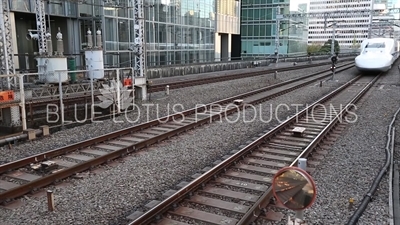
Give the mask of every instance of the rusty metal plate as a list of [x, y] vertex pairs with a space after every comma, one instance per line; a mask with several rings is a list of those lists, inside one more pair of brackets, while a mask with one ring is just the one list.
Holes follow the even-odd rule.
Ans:
[[92, 149], [84, 149], [86, 150], [81, 150], [81, 152], [94, 155], [99, 156], [105, 155], [109, 153], [106, 152]]
[[254, 195], [245, 193], [228, 190], [226, 189], [211, 187], [209, 187], [209, 186], [200, 191], [203, 192], [218, 195], [228, 197], [235, 199], [245, 200], [246, 201], [253, 202], [253, 203], [257, 201], [259, 197], [259, 196]]
[[5, 190], [9, 190], [18, 186], [20, 185], [14, 183], [2, 180], [0, 180], [0, 189]]
[[224, 178], [217, 178], [215, 182], [226, 185], [243, 188], [246, 189], [258, 191], [266, 191], [268, 188], [268, 186], [251, 183], [242, 181], [235, 180]]
[[129, 147], [127, 146], [131, 146], [134, 144], [131, 142], [122, 141], [118, 140], [113, 140], [115, 141], [109, 141], [108, 143], [122, 146]]
[[6, 174], [6, 176], [11, 178], [27, 181], [31, 182], [31, 181], [41, 178], [41, 176], [39, 176], [31, 174], [26, 173], [24, 172], [16, 171], [9, 174]]
[[174, 220], [168, 219], [169, 218], [165, 218], [163, 219], [158, 223], [156, 224], [159, 225], [189, 225], [189, 224], [182, 222]]
[[285, 140], [272, 139], [271, 141], [270, 139], [270, 143], [275, 143], [279, 144], [288, 145], [295, 146], [304, 147], [308, 146], [308, 143], [296, 142], [295, 140], [291, 141]]
[[253, 151], [252, 156], [263, 158], [275, 160], [278, 160], [288, 162], [290, 163], [295, 159], [293, 158], [280, 156], [276, 155], [266, 154], [258, 152], [254, 152]]
[[100, 145], [96, 145], [93, 147], [98, 148], [104, 149], [108, 150], [115, 151], [123, 149], [123, 147], [115, 146], [104, 144], [98, 144]]
[[245, 214], [249, 209], [249, 207], [247, 206], [235, 203], [223, 201], [222, 200], [210, 198], [198, 195], [194, 195], [196, 196], [191, 197], [188, 201], [199, 204], [201, 204], [218, 208], [234, 212]]
[[120, 139], [127, 141], [136, 142], [140, 142], [144, 140], [143, 138], [130, 137], [128, 136], [126, 137], [121, 137]]
[[93, 157], [85, 156], [86, 155], [72, 154], [68, 154], [70, 155], [66, 155], [65, 157], [77, 160], [84, 161], [88, 161], [94, 159]]
[[235, 225], [238, 221], [238, 220], [231, 218], [210, 213], [186, 207], [180, 207], [174, 211], [169, 211], [169, 213], [194, 219], [195, 220], [202, 221], [217, 225]]
[[143, 138], [147, 139], [152, 138], [158, 135], [146, 134], [140, 133], [136, 133], [132, 135], [134, 137]]
[[232, 171], [229, 171], [225, 173], [225, 175], [238, 178], [244, 179], [253, 180], [266, 183], [271, 183], [272, 181], [272, 179], [268, 177], [264, 176], [257, 175], [245, 173]]
[[275, 175], [278, 171], [279, 170], [276, 170], [268, 168], [255, 166], [244, 164], [237, 164], [233, 167], [240, 169], [251, 171], [254, 171], [264, 173]]
[[275, 162], [268, 161], [256, 159], [250, 158], [245, 158], [244, 161], [248, 163], [258, 164], [263, 165], [275, 167], [283, 167], [287, 166], [287, 164]]
[[72, 162], [68, 161], [61, 160], [57, 159], [51, 161], [55, 162], [57, 165], [58, 165], [62, 167], [64, 167], [68, 168], [76, 165], [77, 163]]

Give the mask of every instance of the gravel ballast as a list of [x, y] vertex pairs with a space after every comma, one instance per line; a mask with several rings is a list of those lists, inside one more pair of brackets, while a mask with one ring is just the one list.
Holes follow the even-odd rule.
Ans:
[[[328, 151], [328, 154], [312, 175], [317, 187], [317, 198], [313, 206], [309, 209], [305, 210], [304, 216], [308, 224], [322, 225], [333, 224], [331, 225], [346, 224], [358, 207], [370, 188], [375, 178], [382, 168], [386, 161], [386, 156], [385, 149], [387, 141], [387, 135], [388, 127], [396, 111], [400, 106], [400, 100], [399, 91], [400, 81], [397, 69], [392, 69], [387, 75], [383, 76], [365, 96], [358, 102], [356, 111], [357, 117], [356, 123], [346, 125], [346, 129]], [[382, 179], [378, 189], [363, 214], [359, 219], [358, 224], [389, 224], [389, 172]], [[349, 199], [354, 198], [354, 206], [349, 210]], [[294, 218], [294, 213], [290, 213], [291, 217]], [[288, 213], [285, 209], [286, 214], [285, 219], [287, 218]]]
[[[10, 149], [6, 146], [0, 147], [0, 164], [13, 161], [22, 158], [79, 142], [125, 128], [174, 113], [173, 106], [176, 105], [175, 109], [178, 111], [182, 109], [186, 110], [194, 107], [198, 104], [205, 104], [244, 93], [255, 89], [260, 88], [279, 82], [326, 69], [326, 66], [318, 66], [320, 67], [302, 69], [295, 72], [291, 71], [279, 73], [276, 80], [273, 74], [210, 84], [181, 89], [171, 90], [169, 96], [165, 96], [165, 94], [160, 92], [151, 94], [151, 102], [137, 103], [137, 112], [132, 113], [128, 113], [111, 120], [102, 121], [98, 123], [87, 124], [52, 134], [51, 136], [44, 139], [32, 142], [26, 142], [21, 144], [15, 145]], [[126, 117], [131, 121], [137, 121], [134, 123], [130, 122], [126, 122]], [[82, 121], [85, 117], [78, 117]], [[90, 120], [90, 114], [86, 117]]]
[[[240, 120], [236, 123], [218, 122], [201, 127], [153, 146], [139, 154], [125, 158], [124, 162], [109, 168], [105, 171], [81, 180], [71, 180], [72, 185], [67, 187], [54, 189], [56, 206], [56, 212], [51, 213], [47, 212], [46, 198], [34, 199], [27, 200], [25, 205], [13, 211], [0, 210], [0, 216], [6, 222], [18, 224], [120, 224], [122, 218], [139, 209], [150, 200], [157, 199], [161, 200], [163, 192], [176, 186], [181, 180], [189, 180], [190, 176], [207, 166], [211, 166], [213, 162], [229, 152], [236, 149], [250, 139], [265, 130], [268, 130], [279, 123], [274, 119], [268, 123], [263, 123], [258, 120], [247, 123]], [[267, 102], [262, 105], [263, 119], [268, 120], [264, 115], [269, 115], [270, 104], [274, 108], [279, 104], [288, 104], [311, 103], [334, 89], [325, 84], [321, 87], [315, 84], [303, 88], [289, 93]], [[334, 86], [338, 86], [354, 77], [356, 69], [352, 69], [345, 73], [336, 74], [336, 78], [342, 82], [329, 82]], [[281, 107], [279, 113], [279, 119], [284, 120], [288, 116], [296, 112], [295, 107], [291, 107], [289, 112], [286, 108]], [[192, 87], [179, 90], [175, 93], [181, 92], [182, 96], [192, 96], [193, 90], [201, 87]], [[245, 117], [250, 120], [254, 115], [250, 112]], [[233, 87], [226, 86], [228, 91]], [[259, 110], [256, 116], [260, 117]], [[226, 93], [218, 91], [221, 95]], [[229, 118], [234, 119], [234, 114]], [[230, 82], [224, 82], [225, 86]], [[203, 94], [209, 92], [203, 90]]]

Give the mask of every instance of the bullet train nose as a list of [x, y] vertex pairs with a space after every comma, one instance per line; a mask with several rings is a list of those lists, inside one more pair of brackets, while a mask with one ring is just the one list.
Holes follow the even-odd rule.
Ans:
[[375, 55], [369, 54], [366, 54], [355, 57], [355, 61], [356, 67], [361, 70], [371, 70], [384, 71], [389, 69], [391, 65], [392, 57], [391, 55], [387, 54], [373, 54]]

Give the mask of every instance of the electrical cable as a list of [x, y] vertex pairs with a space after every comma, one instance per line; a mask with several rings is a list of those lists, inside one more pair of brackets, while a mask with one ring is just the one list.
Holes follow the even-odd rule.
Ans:
[[394, 115], [392, 120], [389, 126], [387, 135], [386, 154], [386, 161], [384, 165], [379, 172], [366, 195], [364, 197], [361, 203], [357, 209], [353, 214], [347, 223], [347, 225], [355, 225], [358, 221], [360, 217], [361, 217], [367, 206], [372, 199], [372, 197], [379, 186], [381, 180], [388, 170], [391, 163], [391, 157], [394, 157], [391, 155], [390, 146], [392, 135], [392, 127], [400, 110], [400, 108], [399, 108]]

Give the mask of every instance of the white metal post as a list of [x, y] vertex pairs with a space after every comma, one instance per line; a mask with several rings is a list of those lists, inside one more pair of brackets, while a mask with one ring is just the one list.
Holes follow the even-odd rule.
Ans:
[[[302, 170], [306, 171], [307, 167], [307, 159], [303, 158], [300, 158], [298, 161], [298, 168], [302, 169]], [[298, 210], [300, 211], [296, 211], [296, 220], [302, 220], [299, 222], [303, 222], [304, 218], [304, 211], [302, 210]]]
[[55, 71], [58, 72], [59, 82], [59, 94], [60, 104], [61, 120], [61, 127], [63, 130], [64, 126], [64, 115], [63, 98], [62, 90], [61, 75], [61, 71]]
[[120, 77], [119, 69], [116, 70], [117, 82], [117, 112], [119, 113], [121, 112], [120, 110], [121, 108], [120, 99], [121, 101], [120, 96], [120, 79], [119, 75]]
[[135, 100], [135, 85], [134, 87], [135, 83], [134, 70], [132, 67], [132, 77], [131, 75], [132, 81], [132, 111], [134, 110]]
[[89, 71], [90, 76], [90, 80], [91, 92], [91, 118], [93, 122], [94, 119], [94, 94], [93, 79], [93, 73], [90, 73]]
[[26, 116], [25, 101], [25, 97], [24, 88], [23, 79], [24, 75], [22, 74], [20, 74], [18, 75], [19, 79], [20, 96], [21, 100], [20, 105], [21, 109], [22, 125], [23, 130], [26, 130], [27, 128]]

